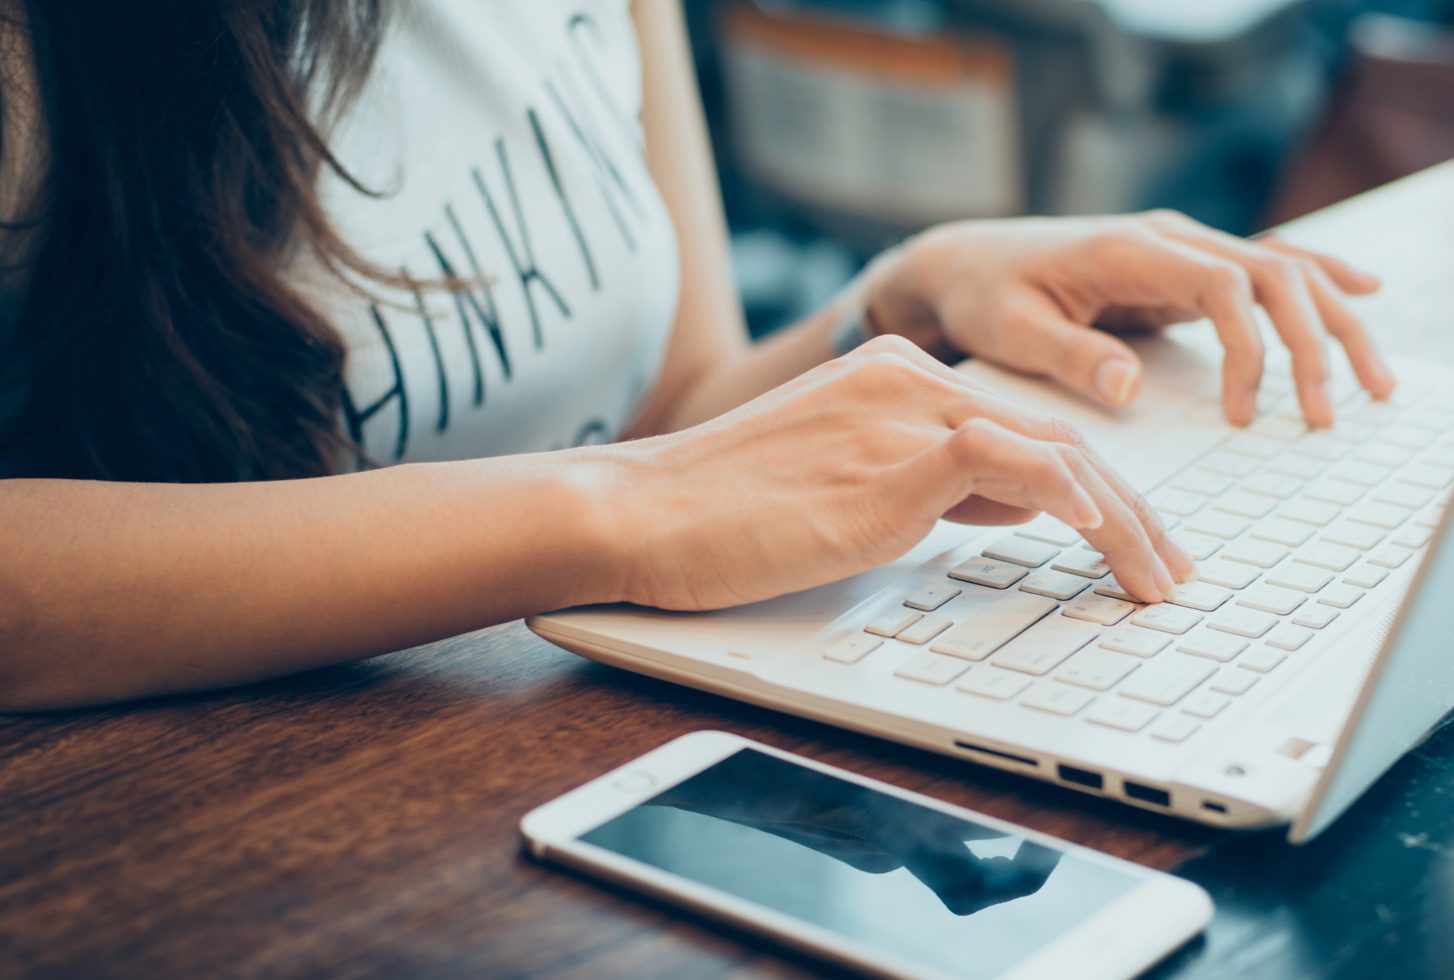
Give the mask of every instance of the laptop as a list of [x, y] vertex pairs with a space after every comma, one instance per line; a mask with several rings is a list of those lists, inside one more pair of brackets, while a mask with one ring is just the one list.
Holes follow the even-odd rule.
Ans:
[[1454, 708], [1454, 554], [1444, 513], [1454, 481], [1454, 371], [1419, 361], [1393, 362], [1401, 387], [1388, 403], [1370, 400], [1343, 366], [1333, 367], [1334, 429], [1310, 432], [1299, 417], [1286, 354], [1270, 353], [1256, 421], [1241, 431], [1224, 423], [1219, 400], [1220, 353], [1206, 324], [1181, 326], [1138, 345], [1148, 369], [1141, 396], [1126, 410], [1102, 410], [1052, 386], [970, 360], [958, 369], [1028, 407], [1069, 418], [1148, 499], [1200, 564], [1201, 577], [1164, 604], [1129, 602], [1100, 557], [1073, 530], [1045, 515], [1018, 529], [941, 525], [900, 560], [842, 582], [735, 609], [687, 615], [625, 606], [584, 607], [533, 617], [529, 628], [548, 641], [603, 663], [1201, 822], [1240, 829], [1288, 824], [1293, 842], [1311, 840]]

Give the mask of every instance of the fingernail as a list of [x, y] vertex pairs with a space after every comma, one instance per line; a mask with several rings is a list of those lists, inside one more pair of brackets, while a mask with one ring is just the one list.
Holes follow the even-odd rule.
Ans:
[[1135, 365], [1123, 359], [1112, 357], [1101, 362], [1095, 370], [1094, 385], [1100, 396], [1109, 403], [1116, 406], [1122, 406], [1128, 403], [1132, 395], [1138, 373]]
[[1103, 524], [1104, 518], [1098, 506], [1085, 490], [1077, 487], [1075, 506], [1075, 511], [1077, 519], [1075, 526], [1077, 530], [1096, 530]]
[[1171, 552], [1171, 560], [1167, 563], [1169, 569], [1174, 563], [1181, 571], [1176, 575], [1181, 582], [1187, 582], [1196, 581], [1199, 576], [1196, 563], [1184, 547], [1172, 537], [1166, 536], [1166, 549]]
[[1199, 566], [1193, 561], [1187, 571], [1184, 572], [1181, 578], [1182, 584], [1192, 584], [1200, 580]]
[[1247, 425], [1255, 419], [1256, 414], [1257, 400], [1255, 391], [1248, 391], [1239, 396], [1236, 401], [1237, 411], [1235, 422], [1239, 425]]

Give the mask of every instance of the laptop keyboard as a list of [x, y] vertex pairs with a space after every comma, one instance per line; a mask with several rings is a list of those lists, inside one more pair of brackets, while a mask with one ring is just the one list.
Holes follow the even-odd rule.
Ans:
[[1121, 589], [1103, 558], [1070, 527], [1046, 515], [1006, 534], [938, 580], [905, 595], [901, 603], [827, 646], [821, 656], [848, 669], [868, 658], [895, 658], [894, 677], [905, 684], [948, 686], [964, 694], [1172, 743], [1185, 741], [1360, 603], [1392, 603], [1397, 597], [1381, 590], [1392, 571], [1414, 562], [1433, 536], [1454, 485], [1454, 412], [1437, 404], [1432, 392], [1400, 391], [1396, 402], [1375, 402], [1359, 391], [1345, 391], [1335, 429], [1310, 431], [1302, 421], [1287, 377], [1274, 375], [1263, 384], [1273, 405], [1248, 427], [1232, 435], [1147, 495], [1174, 535], [1199, 563], [1200, 581], [1179, 586], [1167, 603], [1142, 605]]

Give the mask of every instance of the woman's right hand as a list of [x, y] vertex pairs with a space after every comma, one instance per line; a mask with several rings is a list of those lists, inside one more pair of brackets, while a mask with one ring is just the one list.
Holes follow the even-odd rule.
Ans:
[[1075, 528], [1104, 555], [1122, 586], [1146, 601], [1161, 601], [1177, 582], [1194, 578], [1195, 566], [1148, 505], [1065, 422], [1019, 409], [941, 364], [902, 337], [880, 337], [710, 422], [680, 432], [600, 449], [621, 482], [610, 481], [614, 534], [620, 544], [619, 599], [678, 611], [718, 608], [764, 599], [848, 577], [900, 557], [922, 539], [940, 517], [969, 524], [1014, 524], [1045, 511]]

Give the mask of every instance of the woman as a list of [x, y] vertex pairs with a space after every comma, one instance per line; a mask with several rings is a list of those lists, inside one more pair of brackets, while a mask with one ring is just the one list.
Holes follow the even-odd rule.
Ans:
[[1394, 385], [1344, 298], [1376, 288], [1370, 276], [1269, 239], [1253, 245], [1173, 215], [956, 224], [929, 230], [881, 259], [831, 307], [760, 344], [748, 344], [729, 275], [723, 222], [677, 5], [667, 0], [541, 0], [537, 2], [302, 0], [69, 4], [8, 0], [4, 42], [0, 409], [0, 708], [41, 709], [233, 684], [372, 655], [553, 607], [620, 600], [682, 610], [738, 604], [854, 574], [903, 553], [941, 517], [982, 524], [1017, 522], [1044, 510], [1082, 530], [1133, 593], [1154, 602], [1195, 567], [1137, 495], [1066, 425], [1017, 409], [941, 363], [963, 352], [1046, 377], [1110, 406], [1133, 399], [1142, 369], [1130, 349], [1095, 324], [1157, 324], [1209, 315], [1226, 347], [1224, 402], [1232, 423], [1252, 418], [1262, 354], [1251, 310], [1260, 302], [1292, 351], [1301, 406], [1315, 425], [1333, 420], [1324, 385], [1326, 336], [1337, 338], [1374, 396]]

